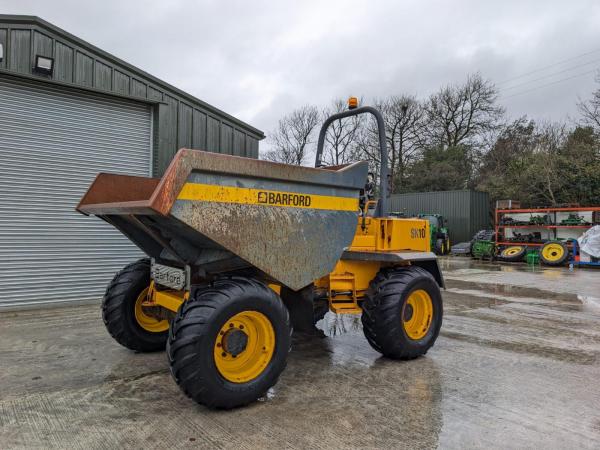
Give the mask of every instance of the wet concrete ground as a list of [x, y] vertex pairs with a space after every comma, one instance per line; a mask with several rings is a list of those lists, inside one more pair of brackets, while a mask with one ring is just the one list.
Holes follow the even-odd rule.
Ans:
[[358, 317], [328, 315], [320, 325], [327, 337], [295, 337], [288, 368], [264, 401], [233, 411], [209, 411], [184, 397], [169, 376], [164, 354], [135, 354], [120, 347], [105, 333], [97, 305], [0, 313], [0, 448], [277, 448], [566, 448], [599, 448], [600, 435], [600, 271], [557, 269], [533, 270], [525, 266], [496, 265], [457, 258], [442, 261], [449, 289], [444, 293], [446, 311], [441, 335], [433, 349], [424, 357], [411, 362], [391, 361], [380, 357], [363, 338]]

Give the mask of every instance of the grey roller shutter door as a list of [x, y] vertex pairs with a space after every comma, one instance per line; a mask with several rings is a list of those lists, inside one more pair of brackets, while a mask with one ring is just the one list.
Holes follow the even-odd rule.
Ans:
[[115, 271], [143, 255], [137, 248], [112, 227], [95, 217], [86, 217], [73, 210], [98, 172], [106, 172], [148, 176], [151, 166], [152, 112], [148, 105], [118, 99], [62, 90], [30, 83], [11, 81], [0, 78], [0, 306], [31, 304], [35, 303], [99, 299]]

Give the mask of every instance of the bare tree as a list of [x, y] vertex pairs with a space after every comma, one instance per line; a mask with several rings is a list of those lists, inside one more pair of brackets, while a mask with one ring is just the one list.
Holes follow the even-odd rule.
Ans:
[[392, 96], [382, 102], [376, 102], [376, 106], [380, 108], [384, 117], [389, 157], [390, 173], [392, 185], [392, 193], [399, 189], [405, 177], [407, 167], [418, 157], [422, 149], [422, 136], [425, 129], [424, 111], [422, 106], [413, 96]]
[[561, 170], [564, 165], [564, 162], [560, 152], [567, 138], [567, 126], [563, 123], [556, 123], [546, 122], [539, 125], [539, 131], [536, 137], [537, 143], [533, 153], [533, 157], [531, 162], [527, 167], [526, 172], [532, 180], [538, 179], [530, 185], [531, 190], [552, 205], [558, 204], [557, 198], [559, 191], [563, 185], [563, 181], [561, 175]]
[[374, 177], [375, 185], [378, 186], [378, 182], [380, 169], [380, 158], [379, 143], [377, 131], [377, 125], [373, 117], [365, 116], [363, 126], [359, 127], [356, 133], [354, 151], [356, 160], [363, 160], [369, 162], [369, 170], [373, 173]]
[[[590, 99], [584, 101], [580, 100], [577, 105], [584, 122], [587, 125], [589, 125], [596, 129], [596, 130], [600, 128], [600, 89], [597, 89], [592, 95]], [[596, 81], [600, 84], [600, 71], [596, 77]]]
[[[393, 96], [383, 99], [375, 100], [374, 105], [383, 114], [386, 131], [386, 140], [388, 151], [388, 160], [391, 189], [392, 193], [399, 190], [405, 178], [407, 168], [418, 156], [422, 149], [422, 136], [425, 126], [423, 107], [414, 97], [403, 95], [401, 96]], [[371, 161], [373, 169], [378, 172], [380, 160], [379, 147], [379, 137], [376, 121], [368, 120], [362, 132], [357, 134], [357, 148], [362, 158]]]
[[[356, 141], [358, 130], [361, 125], [363, 116], [353, 116], [347, 118], [334, 121], [328, 129], [325, 138], [325, 142], [323, 154], [323, 160], [326, 164], [335, 165], [344, 164], [356, 160], [357, 155], [356, 146]], [[331, 115], [345, 111], [347, 108], [347, 102], [341, 99], [335, 99], [330, 106], [322, 111], [323, 121]]]
[[314, 130], [319, 121], [319, 114], [317, 108], [309, 105], [305, 105], [280, 119], [277, 128], [271, 135], [269, 139], [271, 146], [271, 150], [264, 155], [264, 159], [281, 163], [301, 165], [305, 162], [309, 145], [311, 144]]
[[489, 81], [482, 78], [480, 74], [475, 74], [468, 77], [465, 83], [461, 85], [450, 85], [443, 88], [431, 96], [425, 104], [425, 108], [428, 124], [427, 128], [430, 145], [439, 145], [443, 147], [455, 147], [461, 145], [478, 146], [477, 138], [498, 128], [500, 120], [504, 113], [504, 109], [496, 103], [498, 94], [495, 86]]

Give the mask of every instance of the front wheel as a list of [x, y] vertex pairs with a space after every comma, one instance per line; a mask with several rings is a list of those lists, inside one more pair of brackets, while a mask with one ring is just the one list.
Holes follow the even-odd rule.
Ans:
[[285, 367], [290, 346], [291, 329], [287, 309], [278, 295], [261, 282], [240, 277], [218, 279], [208, 288], [196, 289], [189, 300], [182, 305], [172, 323], [167, 346], [167, 352], [172, 376], [185, 394], [197, 402], [210, 407], [227, 409], [248, 404], [266, 393], [277, 381]]
[[404, 268], [387, 268], [380, 271], [370, 285], [363, 304], [362, 323], [365, 336], [372, 347], [385, 356], [396, 359], [412, 359], [425, 354], [434, 343], [438, 336], [442, 322], [443, 308], [440, 290], [432, 275], [421, 267], [412, 266]]
[[150, 284], [150, 261], [146, 259], [141, 259], [127, 266], [117, 273], [108, 286], [102, 302], [102, 317], [109, 334], [119, 343], [125, 347], [140, 352], [147, 352], [164, 350], [168, 336], [169, 322], [155, 318], [145, 310], [143, 303], [146, 298]]

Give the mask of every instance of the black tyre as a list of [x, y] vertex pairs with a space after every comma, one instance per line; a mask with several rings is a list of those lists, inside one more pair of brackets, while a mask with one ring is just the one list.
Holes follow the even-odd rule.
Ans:
[[436, 281], [430, 273], [419, 267], [412, 266], [405, 268], [394, 268], [382, 269], [371, 283], [363, 304], [362, 323], [365, 336], [372, 347], [385, 356], [396, 359], [412, 359], [425, 354], [437, 339], [442, 324], [443, 308], [441, 293]]
[[434, 249], [434, 253], [437, 255], [443, 255], [444, 253], [444, 239], [440, 238], [437, 238], [435, 244]]
[[503, 248], [500, 252], [499, 257], [502, 261], [515, 262], [522, 261], [525, 256], [527, 249], [525, 246], [517, 245], [514, 245]]
[[102, 317], [109, 334], [119, 343], [125, 347], [140, 352], [147, 352], [164, 350], [168, 335], [169, 323], [165, 320], [159, 320], [145, 314], [141, 304], [144, 299], [150, 284], [150, 260], [142, 259], [127, 266], [117, 273], [108, 286], [102, 302]]
[[445, 255], [450, 253], [451, 249], [451, 244], [450, 239], [447, 235], [444, 240], [444, 249], [443, 254]]
[[321, 320], [322, 320], [330, 309], [329, 306], [329, 302], [325, 299], [315, 299], [313, 306], [313, 320], [315, 325]]
[[282, 285], [279, 293], [280, 297], [288, 311], [291, 325], [295, 333], [306, 333], [313, 334], [316, 330], [315, 326], [317, 322], [323, 319], [329, 309], [329, 304], [328, 299], [322, 297], [323, 293], [322, 291], [315, 289], [314, 285], [310, 285], [298, 291], [294, 291]]
[[210, 287], [195, 289], [189, 300], [182, 305], [172, 323], [167, 346], [167, 352], [172, 376], [185, 394], [197, 402], [209, 407], [227, 409], [248, 404], [266, 393], [277, 381], [286, 364], [291, 342], [291, 329], [287, 309], [278, 295], [262, 283], [255, 280], [237, 277], [216, 280]]
[[569, 254], [569, 250], [565, 243], [558, 241], [549, 241], [544, 244], [541, 248], [539, 255], [540, 255], [540, 259], [545, 265], [552, 266], [559, 266], [564, 264], [568, 258]]

